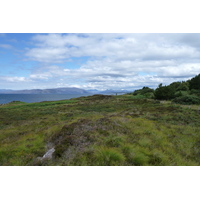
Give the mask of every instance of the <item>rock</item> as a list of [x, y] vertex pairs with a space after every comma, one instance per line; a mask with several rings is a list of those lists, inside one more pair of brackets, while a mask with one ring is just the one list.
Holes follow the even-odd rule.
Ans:
[[55, 150], [56, 149], [52, 148], [50, 149], [44, 154], [42, 158], [45, 159], [52, 159], [52, 156]]

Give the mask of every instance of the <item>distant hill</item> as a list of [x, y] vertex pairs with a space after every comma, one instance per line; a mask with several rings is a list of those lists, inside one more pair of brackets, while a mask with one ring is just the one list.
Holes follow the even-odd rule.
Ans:
[[54, 88], [52, 89], [40, 89], [24, 90], [0, 90], [0, 93], [3, 94], [89, 94], [91, 93], [87, 91], [82, 89], [76, 88]]
[[0, 93], [11, 92], [14, 90], [4, 89], [0, 89]]
[[120, 89], [117, 90], [109, 89], [101, 91], [96, 89], [89, 89], [91, 90], [86, 90], [89, 92], [93, 94], [98, 94], [113, 95], [114, 94], [115, 96], [116, 93], [121, 94], [130, 93], [131, 91]]
[[118, 89], [120, 90], [115, 90], [109, 89], [102, 91], [95, 89], [86, 90], [78, 88], [72, 87], [74, 88], [61, 88], [43, 89], [35, 89], [27, 90], [29, 89], [23, 90], [14, 90], [0, 89], [0, 94], [107, 94], [107, 95], [119, 93], [118, 94], [128, 93], [131, 91], [126, 90]]
[[122, 94], [128, 93], [131, 91], [120, 89], [116, 90], [108, 89], [107, 90], [101, 91], [100, 90], [100, 94], [117, 94], [115, 93]]
[[93, 94], [99, 94], [101, 92], [99, 90], [95, 89], [90, 89], [86, 91]]

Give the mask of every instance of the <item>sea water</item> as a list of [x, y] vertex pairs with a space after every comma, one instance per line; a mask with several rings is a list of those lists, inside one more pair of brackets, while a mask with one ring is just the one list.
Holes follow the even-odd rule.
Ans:
[[20, 101], [28, 103], [38, 102], [47, 101], [52, 101], [63, 100], [68, 99], [75, 98], [83, 96], [89, 96], [86, 94], [0, 94], [0, 104], [5, 104], [14, 101]]

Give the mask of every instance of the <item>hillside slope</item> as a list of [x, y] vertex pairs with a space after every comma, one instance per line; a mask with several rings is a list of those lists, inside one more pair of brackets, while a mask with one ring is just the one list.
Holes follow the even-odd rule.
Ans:
[[141, 166], [145, 165], [152, 166], [160, 165], [163, 166], [200, 165], [200, 115], [199, 111], [173, 104], [163, 104], [158, 101], [145, 99], [135, 99], [133, 95], [110, 96], [98, 95], [83, 97], [68, 100], [51, 102], [32, 103], [28, 104], [20, 102], [14, 102], [0, 107], [0, 165], [70, 165], [75, 166], [79, 165], [108, 166], [129, 166]]

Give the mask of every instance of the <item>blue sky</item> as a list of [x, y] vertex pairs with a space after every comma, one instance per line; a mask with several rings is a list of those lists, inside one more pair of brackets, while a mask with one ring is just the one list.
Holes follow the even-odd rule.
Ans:
[[155, 34], [151, 33], [137, 34], [114, 33], [102, 34], [93, 33], [89, 34], [60, 34], [47, 34], [13, 33], [7, 34], [0, 34], [0, 89], [26, 89], [68, 87], [76, 87], [86, 89], [97, 89], [101, 90], [110, 89], [125, 89], [132, 90], [147, 86], [156, 88], [159, 83], [168, 84], [175, 81], [187, 80], [200, 73], [200, 34]]

